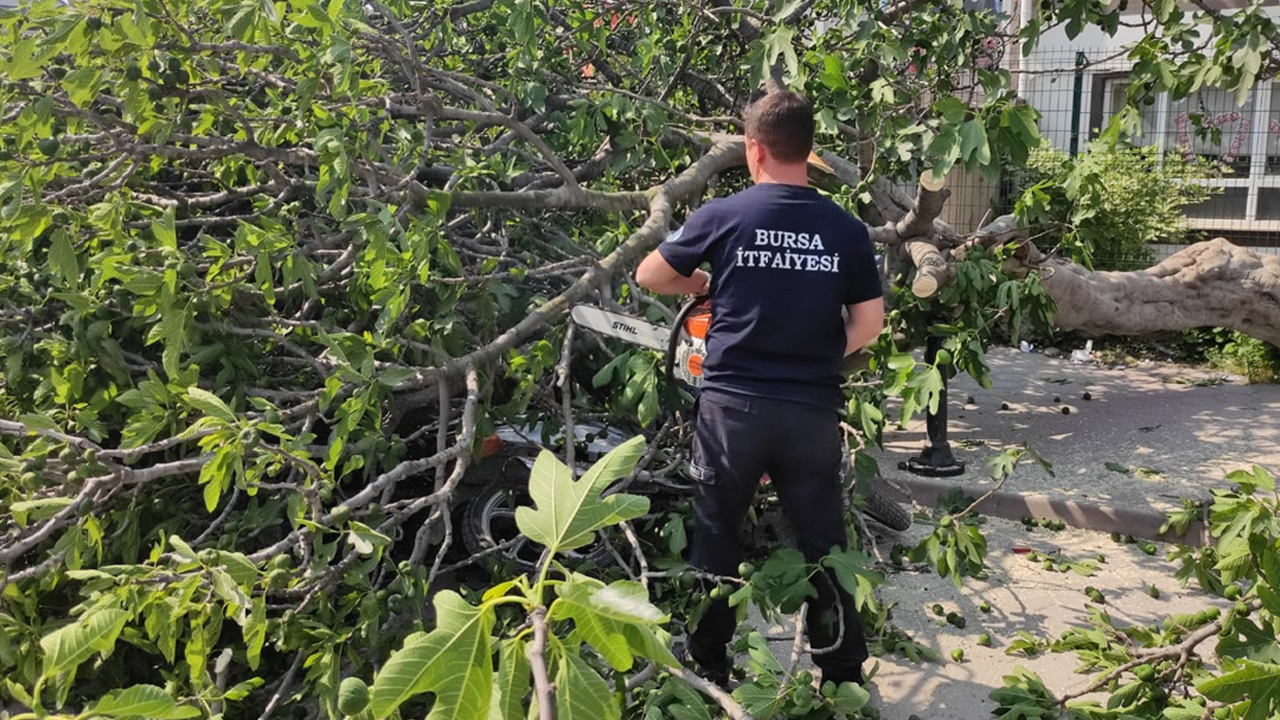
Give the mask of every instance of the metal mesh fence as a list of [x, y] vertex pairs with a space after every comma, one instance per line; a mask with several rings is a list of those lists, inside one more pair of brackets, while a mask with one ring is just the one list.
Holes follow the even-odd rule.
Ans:
[[[1232, 91], [1210, 88], [1178, 101], [1163, 93], [1138, 105], [1141, 131], [1128, 139], [1136, 151], [1131, 156], [1106, 158], [1109, 198], [1133, 213], [1133, 219], [1117, 210], [1117, 243], [1096, 250], [1095, 265], [1111, 269], [1141, 269], [1200, 239], [1222, 237], [1261, 253], [1280, 254], [1280, 82], [1260, 83], [1240, 105]], [[1037, 50], [1027, 57], [1005, 57], [1004, 64], [1014, 71], [1020, 97], [1041, 113], [1040, 127], [1053, 153], [1065, 158], [1091, 152], [1091, 142], [1125, 106], [1131, 82], [1127, 54], [1122, 48], [1057, 46]], [[963, 232], [975, 229], [983, 220], [1010, 210], [1021, 190], [1040, 177], [1053, 160], [1042, 153], [1025, 167], [1004, 167], [998, 180], [955, 171], [946, 219]], [[1171, 215], [1138, 212], [1145, 204], [1157, 205], [1168, 199], [1156, 189], [1167, 180], [1183, 189]], [[1153, 216], [1161, 219], [1158, 228], [1142, 227]]]

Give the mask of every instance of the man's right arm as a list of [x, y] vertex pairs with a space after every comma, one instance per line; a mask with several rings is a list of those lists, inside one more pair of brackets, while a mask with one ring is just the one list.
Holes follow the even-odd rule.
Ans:
[[714, 201], [690, 215], [685, 224], [674, 232], [642, 261], [636, 271], [637, 284], [660, 294], [700, 295], [709, 293], [710, 275], [697, 267], [712, 256], [712, 249], [716, 236], [714, 229], [716, 223], [713, 213]]
[[877, 297], [872, 299], [846, 306], [847, 314], [845, 321], [846, 346], [845, 351], [846, 356], [851, 355], [869, 344], [878, 337], [884, 326], [884, 306], [882, 297]]
[[701, 269], [696, 269], [688, 276], [679, 273], [656, 248], [641, 263], [636, 272], [636, 282], [644, 287], [659, 294], [671, 294], [700, 295], [709, 293], [709, 275]]

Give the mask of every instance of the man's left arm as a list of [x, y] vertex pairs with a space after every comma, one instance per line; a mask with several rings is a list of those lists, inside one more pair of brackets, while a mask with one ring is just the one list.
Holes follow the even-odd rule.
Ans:
[[845, 321], [846, 344], [845, 355], [850, 355], [862, 349], [878, 337], [884, 326], [885, 311], [882, 297], [875, 298], [846, 306], [847, 314]]
[[845, 328], [846, 341], [845, 356], [853, 354], [872, 342], [878, 337], [884, 326], [885, 313], [880, 280], [872, 244], [866, 226], [858, 221], [855, 227], [854, 253], [848, 262], [845, 283], [847, 283], [844, 300], [846, 309]]

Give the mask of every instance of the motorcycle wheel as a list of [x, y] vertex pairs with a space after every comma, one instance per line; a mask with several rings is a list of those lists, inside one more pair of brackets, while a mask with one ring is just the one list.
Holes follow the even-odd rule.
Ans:
[[[464, 547], [473, 556], [488, 552], [482, 565], [491, 569], [504, 568], [523, 574], [535, 572], [545, 547], [523, 536], [517, 525], [515, 515], [517, 507], [534, 505], [528, 493], [528, 471], [521, 468], [522, 472], [512, 472], [487, 485], [474, 496], [464, 511], [460, 531]], [[611, 563], [612, 558], [604, 542], [596, 541], [589, 545], [561, 554], [561, 559], [571, 565], [590, 562], [599, 565]], [[494, 549], [508, 543], [512, 544], [494, 553]]]
[[866, 484], [860, 483], [858, 488], [865, 500], [865, 514], [887, 528], [899, 532], [905, 531], [912, 525], [913, 519], [911, 513], [900, 503], [891, 498], [885, 491], [880, 480], [877, 478]]

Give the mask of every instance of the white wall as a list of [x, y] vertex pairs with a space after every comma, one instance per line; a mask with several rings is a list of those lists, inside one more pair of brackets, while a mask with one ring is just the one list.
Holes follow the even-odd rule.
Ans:
[[[1093, 26], [1087, 27], [1073, 39], [1067, 37], [1065, 26], [1058, 26], [1046, 32], [1031, 55], [1022, 62], [1030, 72], [1023, 85], [1025, 99], [1043, 114], [1040, 126], [1043, 133], [1057, 149], [1068, 150], [1073, 127], [1072, 104], [1076, 52], [1084, 51], [1090, 63], [1084, 73], [1077, 130], [1081, 151], [1090, 136], [1089, 120], [1093, 99], [1093, 74], [1126, 72], [1131, 66], [1125, 48], [1143, 37], [1144, 33], [1138, 28], [1120, 27], [1114, 37]], [[1267, 13], [1280, 16], [1280, 8], [1270, 7]]]
[[1025, 99], [1042, 113], [1041, 130], [1056, 148], [1065, 150], [1069, 148], [1073, 126], [1072, 107], [1075, 78], [1076, 53], [1084, 52], [1088, 62], [1081, 83], [1080, 114], [1078, 118], [1079, 146], [1083, 150], [1089, 136], [1089, 115], [1093, 100], [1093, 75], [1097, 73], [1125, 72], [1132, 66], [1123, 54], [1124, 45], [1140, 40], [1143, 33], [1131, 28], [1121, 28], [1115, 37], [1110, 37], [1096, 27], [1089, 27], [1073, 40], [1068, 39], [1064, 28], [1058, 27], [1047, 32], [1033, 53], [1024, 61], [1028, 76], [1023, 85]]

